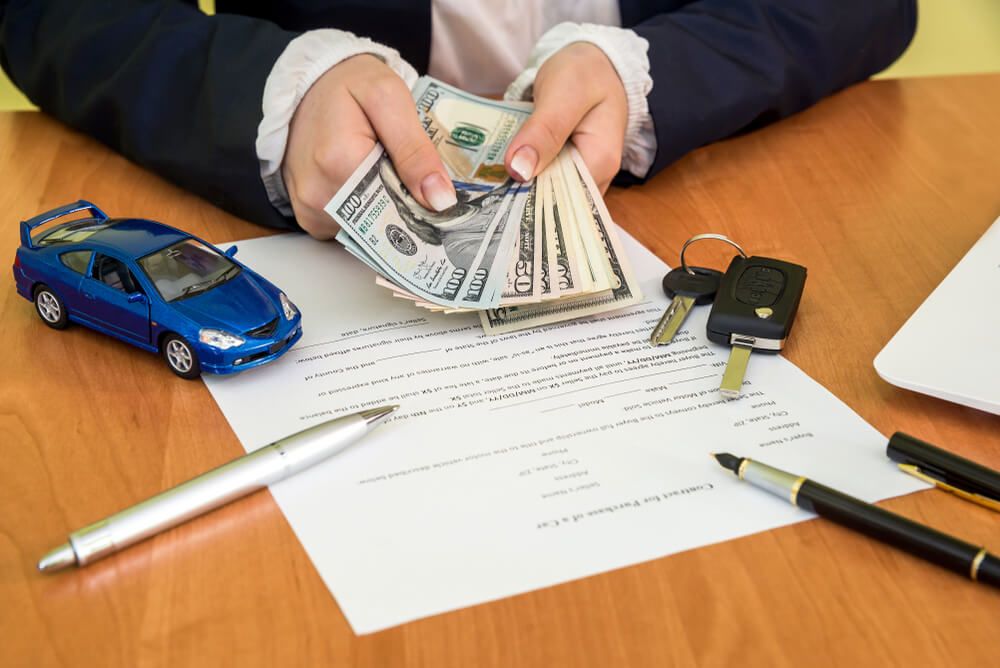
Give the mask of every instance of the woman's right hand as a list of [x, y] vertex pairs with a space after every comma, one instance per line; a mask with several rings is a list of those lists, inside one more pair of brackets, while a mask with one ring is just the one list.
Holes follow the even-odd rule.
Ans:
[[422, 206], [439, 212], [456, 204], [456, 195], [447, 171], [420, 123], [412, 96], [404, 81], [378, 58], [369, 54], [360, 54], [338, 63], [316, 81], [300, 102], [290, 123], [288, 140], [282, 166], [282, 173], [296, 219], [304, 230], [316, 239], [330, 239], [340, 228], [323, 209], [379, 141], [384, 146], [405, 186]]

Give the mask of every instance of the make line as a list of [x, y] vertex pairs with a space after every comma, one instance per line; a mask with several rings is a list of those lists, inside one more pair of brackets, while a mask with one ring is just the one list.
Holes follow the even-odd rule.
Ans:
[[719, 375], [718, 373], [714, 373], [708, 375], [676, 381], [675, 380], [675, 384], [678, 384], [698, 380], [706, 379], [715, 377]]

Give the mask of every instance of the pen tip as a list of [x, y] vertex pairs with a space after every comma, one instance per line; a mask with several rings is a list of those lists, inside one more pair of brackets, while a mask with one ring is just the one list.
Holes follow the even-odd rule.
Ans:
[[368, 426], [373, 427], [382, 421], [399, 407], [398, 405], [389, 405], [380, 407], [364, 410], [359, 413], [365, 419]]
[[76, 555], [70, 544], [66, 543], [52, 550], [44, 556], [38, 563], [38, 570], [42, 572], [52, 572], [64, 569], [77, 563]]
[[713, 456], [721, 466], [736, 473], [743, 459], [728, 453], [713, 453]]

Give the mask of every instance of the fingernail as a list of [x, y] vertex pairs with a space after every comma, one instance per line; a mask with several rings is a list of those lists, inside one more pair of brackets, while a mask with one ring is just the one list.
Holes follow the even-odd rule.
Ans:
[[535, 168], [538, 161], [538, 155], [535, 149], [526, 145], [517, 150], [511, 161], [510, 168], [524, 181], [528, 181], [533, 177]]
[[433, 209], [438, 212], [443, 211], [453, 206], [457, 203], [457, 199], [455, 191], [451, 183], [438, 173], [433, 173], [424, 178], [421, 184], [421, 190], [424, 197]]

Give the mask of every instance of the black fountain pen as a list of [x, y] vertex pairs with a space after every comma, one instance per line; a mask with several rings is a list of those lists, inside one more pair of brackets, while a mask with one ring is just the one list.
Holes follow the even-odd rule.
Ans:
[[736, 473], [738, 477], [789, 501], [799, 507], [923, 558], [977, 581], [1000, 587], [1000, 559], [992, 555], [984, 548], [975, 546], [800, 476], [794, 475], [747, 458], [740, 458], [727, 453], [712, 454], [721, 466]]

